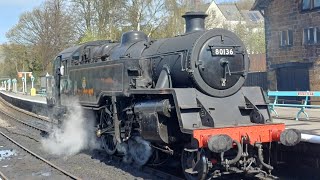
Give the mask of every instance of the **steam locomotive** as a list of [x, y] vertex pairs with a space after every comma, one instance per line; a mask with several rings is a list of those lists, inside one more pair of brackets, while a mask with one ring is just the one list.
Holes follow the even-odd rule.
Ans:
[[[300, 140], [300, 134], [297, 130], [286, 129], [284, 124], [273, 123], [271, 119], [263, 92], [260, 87], [243, 87], [248, 73], [249, 61], [244, 44], [234, 33], [223, 29], [218, 29], [205, 30], [204, 25], [204, 20], [207, 15], [202, 12], [187, 12], [184, 16], [186, 23], [186, 29], [184, 34], [175, 37], [155, 40], [151, 40], [141, 31], [131, 31], [123, 34], [119, 43], [110, 41], [93, 41], [63, 50], [54, 61], [54, 76], [52, 86], [48, 87], [47, 103], [56, 118], [67, 111], [70, 98], [77, 99], [83, 108], [93, 111], [96, 115], [96, 121], [97, 127], [96, 134], [100, 139], [107, 154], [112, 155], [124, 149], [134, 154], [137, 150], [133, 148], [139, 146], [146, 150], [152, 148], [152, 155], [159, 152], [180, 156], [182, 169], [187, 179], [204, 179], [208, 177], [218, 177], [226, 174], [243, 172], [248, 174], [269, 176], [273, 167], [269, 164], [265, 163], [263, 149], [268, 148], [275, 142], [290, 146], [297, 144]], [[152, 161], [149, 155], [141, 156], [137, 155], [132, 157], [136, 163], [143, 164]]]

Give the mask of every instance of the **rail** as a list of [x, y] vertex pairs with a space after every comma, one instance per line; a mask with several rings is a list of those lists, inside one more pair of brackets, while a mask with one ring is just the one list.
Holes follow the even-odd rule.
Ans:
[[47, 160], [35, 153], [23, 146], [8, 136], [2, 132], [0, 130], [0, 134], [7, 139], [31, 155], [42, 161], [53, 168], [59, 171], [68, 177], [75, 180], [80, 180], [80, 178], [70, 173], [59, 167]]
[[[274, 97], [274, 101], [271, 103], [269, 103], [269, 109], [270, 111], [275, 113], [277, 118], [279, 116], [276, 110], [275, 109], [276, 106], [281, 107], [292, 107], [299, 108], [301, 109], [297, 112], [296, 117], [295, 119], [298, 121], [301, 114], [302, 113], [305, 115], [307, 120], [309, 120], [309, 116], [305, 110], [307, 108], [320, 108], [320, 105], [311, 105], [307, 103], [310, 102], [310, 97], [320, 97], [320, 91], [268, 91], [268, 97]], [[305, 97], [305, 98], [302, 102], [301, 100], [301, 104], [278, 103], [279, 97]]]

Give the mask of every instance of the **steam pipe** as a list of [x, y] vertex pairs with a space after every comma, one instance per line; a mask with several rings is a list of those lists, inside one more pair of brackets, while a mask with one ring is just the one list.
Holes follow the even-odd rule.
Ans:
[[273, 170], [273, 167], [271, 165], [267, 164], [263, 161], [263, 152], [262, 145], [260, 144], [255, 144], [255, 145], [258, 149], [258, 157], [261, 164], [265, 167], [270, 170]]
[[235, 143], [236, 143], [238, 151], [238, 152], [235, 158], [230, 160], [225, 159], [227, 160], [224, 162], [223, 159], [224, 152], [221, 153], [221, 160], [223, 165], [229, 165], [234, 164], [239, 161], [242, 155], [243, 151], [242, 146], [239, 142], [240, 141], [234, 140], [232, 141]]

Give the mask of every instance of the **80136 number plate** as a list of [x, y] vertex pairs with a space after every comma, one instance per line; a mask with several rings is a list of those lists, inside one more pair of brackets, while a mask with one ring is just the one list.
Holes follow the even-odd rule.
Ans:
[[215, 56], [233, 56], [235, 55], [235, 51], [234, 48], [212, 48], [211, 51], [212, 51], [212, 55]]

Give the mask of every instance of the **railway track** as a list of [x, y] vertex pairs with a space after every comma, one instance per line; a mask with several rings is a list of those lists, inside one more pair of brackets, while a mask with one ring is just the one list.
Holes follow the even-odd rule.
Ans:
[[[34, 129], [38, 131], [40, 131], [41, 135], [48, 135], [52, 129], [54, 127], [58, 125], [48, 120], [48, 118], [42, 117], [40, 117], [35, 114], [18, 108], [12, 105], [1, 98], [0, 99], [0, 113], [1, 113], [11, 119], [21, 124]], [[12, 115], [13, 114], [18, 114], [16, 113], [17, 112], [18, 112], [29, 118], [18, 118]], [[5, 108], [9, 108], [10, 110], [8, 110], [9, 112], [6, 112]], [[30, 117], [36, 120], [26, 120], [27, 119], [31, 119], [28, 117]], [[10, 111], [12, 110], [15, 111], [15, 112], [9, 113]], [[24, 120], [20, 120], [22, 119], [26, 119]]]
[[[151, 179], [168, 180], [184, 180], [183, 176], [179, 176], [172, 173], [172, 171], [168, 172], [166, 171], [168, 170], [163, 170], [164, 168], [160, 166], [153, 166], [146, 164], [148, 165], [142, 166], [144, 167], [139, 168], [139, 171], [143, 172], [152, 176], [153, 178]], [[123, 164], [125, 164], [126, 163], [122, 162], [122, 156], [117, 156], [115, 155], [113, 156], [105, 155], [109, 157], [103, 160], [106, 161], [110, 161], [110, 160], [116, 164], [119, 162]], [[103, 150], [99, 150], [100, 153], [104, 153], [104, 151]], [[134, 168], [136, 168], [135, 166]], [[148, 177], [147, 179], [149, 179]]]
[[[27, 111], [18, 108], [12, 105], [1, 98], [0, 99], [0, 113], [13, 120], [23, 125], [31, 128], [41, 133], [41, 135], [46, 135], [50, 134], [50, 130], [53, 128], [44, 128], [34, 124], [34, 123], [27, 122], [16, 117], [9, 113], [4, 110], [3, 109], [4, 105], [7, 108], [12, 109], [26, 116], [30, 116], [38, 120], [38, 121], [42, 121], [45, 123], [49, 124], [49, 126], [53, 126], [52, 125], [56, 126], [57, 124], [52, 122], [46, 117], [41, 117], [37, 115]], [[148, 166], [145, 166], [139, 170], [154, 177], [157, 179], [175, 180], [184, 179], [182, 178], [177, 176], [160, 170], [156, 167]], [[39, 156], [28, 149], [24, 147], [19, 144], [18, 146], [27, 152], [31, 152], [35, 157], [39, 157], [40, 160], [50, 163], [50, 162]], [[76, 176], [72, 175], [67, 172], [64, 171], [63, 174], [68, 173], [65, 175], [71, 175], [70, 179], [78, 179]], [[0, 130], [0, 134], [8, 139], [12, 142], [13, 139], [10, 138], [2, 132]], [[117, 161], [121, 162], [121, 157], [115, 156], [111, 157]], [[6, 179], [5, 175], [0, 172], [0, 177], [5, 180], [7, 180]], [[51, 165], [58, 170], [62, 169], [58, 167], [51, 163]], [[14, 144], [18, 143], [17, 142], [13, 142]]]
[[14, 110], [23, 114], [25, 114], [37, 119], [45, 121], [49, 121], [47, 122], [51, 123], [50, 119], [47, 117], [39, 115], [33, 113], [17, 107], [8, 102], [1, 97], [0, 98], [0, 102], [6, 106]]
[[8, 180], [8, 179], [0, 170], [0, 179], [4, 180]]
[[17, 142], [1, 131], [0, 130], [0, 134], [14, 144], [24, 151], [46, 164], [48, 165], [59, 172], [63, 174], [69, 178], [77, 180], [80, 179], [80, 178], [68, 172], [67, 172], [61, 168], [57, 166], [49, 161], [45, 159], [39, 155], [35, 153], [23, 146]]
[[144, 168], [145, 172], [149, 173], [155, 176], [160, 179], [173, 180], [183, 180], [183, 178], [171, 175], [171, 174], [163, 172], [164, 171], [160, 171], [154, 168], [148, 167], [146, 167]]

